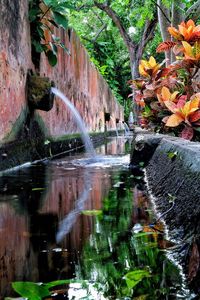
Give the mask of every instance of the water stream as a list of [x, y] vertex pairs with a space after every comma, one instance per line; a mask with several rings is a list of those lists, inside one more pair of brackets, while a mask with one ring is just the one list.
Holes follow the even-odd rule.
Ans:
[[51, 89], [52, 93], [59, 97], [65, 104], [67, 108], [69, 108], [76, 123], [78, 127], [81, 134], [82, 139], [84, 144], [86, 153], [92, 157], [94, 157], [96, 153], [95, 152], [93, 145], [87, 132], [86, 126], [85, 125], [79, 113], [72, 103], [70, 101], [61, 91], [57, 89], [52, 87]]

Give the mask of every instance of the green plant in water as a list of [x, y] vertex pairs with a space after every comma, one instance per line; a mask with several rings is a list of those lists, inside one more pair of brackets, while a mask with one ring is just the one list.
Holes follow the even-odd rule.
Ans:
[[[12, 285], [13, 289], [21, 296], [28, 299], [29, 300], [40, 300], [51, 295], [54, 292], [50, 290], [52, 289], [52, 288], [65, 285], [69, 285], [71, 283], [80, 283], [84, 285], [86, 284], [86, 282], [82, 280], [78, 280], [72, 279], [74, 280], [58, 280], [47, 283], [43, 283], [25, 282], [13, 282]], [[14, 299], [16, 298], [12, 298], [6, 297], [5, 300]]]
[[69, 50], [61, 41], [60, 37], [57, 37], [54, 33], [55, 28], [61, 27], [66, 30], [68, 26], [67, 12], [65, 11], [69, 8], [72, 8], [70, 4], [66, 1], [40, 0], [29, 0], [29, 17], [31, 32], [32, 53], [33, 59], [34, 64], [39, 68], [39, 61], [40, 53], [44, 52], [47, 57], [49, 62], [51, 66], [55, 66], [57, 62], [57, 57], [58, 47], [63, 48], [69, 55]]

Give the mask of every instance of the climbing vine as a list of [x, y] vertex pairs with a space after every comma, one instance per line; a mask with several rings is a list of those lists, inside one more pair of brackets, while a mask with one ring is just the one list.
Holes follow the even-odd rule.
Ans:
[[29, 17], [31, 32], [32, 53], [33, 61], [36, 67], [39, 67], [39, 63], [40, 55], [43, 51], [45, 53], [51, 66], [55, 66], [57, 62], [57, 57], [58, 47], [63, 48], [69, 55], [69, 51], [66, 47], [62, 42], [60, 38], [55, 35], [55, 28], [61, 27], [66, 30], [68, 26], [67, 9], [71, 8], [70, 4], [65, 1], [41, 0], [29, 0]]

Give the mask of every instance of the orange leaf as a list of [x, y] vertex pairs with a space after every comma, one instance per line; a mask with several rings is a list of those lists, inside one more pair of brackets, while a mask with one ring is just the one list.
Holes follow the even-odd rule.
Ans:
[[176, 28], [172, 27], [168, 27], [168, 31], [170, 34], [171, 35], [178, 40], [182, 40], [182, 36], [178, 30]]
[[176, 43], [171, 41], [167, 41], [160, 43], [157, 48], [156, 51], [158, 53], [166, 51], [168, 51], [176, 45]]
[[199, 107], [200, 98], [196, 96], [196, 98], [195, 96], [192, 100], [188, 101], [190, 102], [190, 110], [196, 109], [196, 111]]
[[169, 101], [171, 97], [171, 94], [168, 88], [167, 87], [163, 87], [161, 93], [161, 95], [164, 101]]
[[139, 65], [139, 71], [140, 75], [141, 75], [145, 77], [149, 77], [149, 74], [145, 71], [143, 66], [141, 65]]
[[183, 119], [180, 115], [176, 114], [174, 114], [170, 116], [169, 117], [166, 123], [166, 126], [171, 127], [177, 127], [183, 120]]
[[191, 19], [187, 21], [187, 24], [186, 22], [187, 27], [191, 27], [190, 26], [194, 28], [195, 26], [195, 24], [193, 20]]
[[186, 41], [182, 41], [183, 46], [185, 51], [185, 54], [190, 57], [193, 57], [193, 53], [192, 46], [188, 43]]

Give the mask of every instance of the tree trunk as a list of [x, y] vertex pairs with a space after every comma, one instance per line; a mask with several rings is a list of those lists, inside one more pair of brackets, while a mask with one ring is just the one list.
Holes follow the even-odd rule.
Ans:
[[[112, 20], [118, 29], [120, 34], [123, 39], [124, 43], [127, 48], [129, 53], [130, 63], [131, 74], [133, 79], [135, 79], [139, 77], [139, 63], [142, 58], [143, 52], [147, 44], [154, 36], [154, 32], [157, 22], [157, 14], [154, 14], [154, 16], [152, 20], [146, 20], [142, 35], [140, 40], [138, 43], [134, 42], [128, 33], [128, 32], [124, 26], [122, 21], [119, 16], [109, 5], [109, 1], [107, 1], [103, 3], [97, 2], [99, 1], [94, 1], [95, 6], [106, 13]], [[134, 100], [134, 95], [133, 98], [133, 109], [136, 121], [137, 123], [138, 121], [139, 108], [137, 105]]]
[[[159, 25], [161, 33], [162, 40], [165, 41], [170, 41], [171, 39], [171, 37], [167, 29], [171, 24], [169, 23], [170, 17], [170, 13], [168, 9], [163, 5], [162, 0], [157, 0], [157, 9]], [[166, 66], [168, 66], [171, 62], [171, 55], [170, 51], [165, 51]]]

